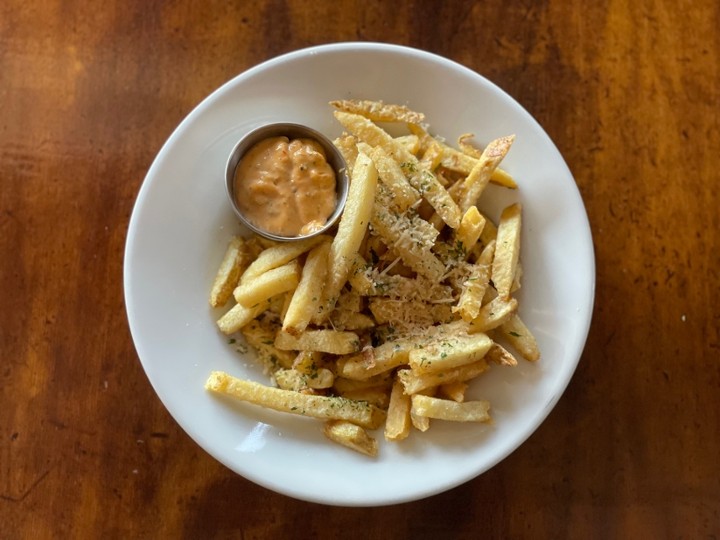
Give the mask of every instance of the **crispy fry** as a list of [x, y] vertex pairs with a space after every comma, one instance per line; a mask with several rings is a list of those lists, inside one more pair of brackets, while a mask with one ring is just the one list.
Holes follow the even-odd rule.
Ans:
[[480, 196], [490, 180], [492, 173], [497, 167], [507, 153], [515, 138], [514, 134], [513, 136], [499, 138], [491, 142], [485, 149], [473, 168], [463, 182], [461, 190], [462, 196], [460, 204], [460, 208], [464, 211], [476, 204]]
[[225, 305], [232, 295], [233, 291], [237, 285], [241, 274], [245, 268], [249, 263], [249, 253], [245, 245], [244, 238], [237, 236], [232, 238], [229, 243], [211, 289], [209, 301], [211, 306], [216, 307]]
[[396, 441], [404, 439], [409, 435], [411, 423], [410, 416], [411, 402], [410, 397], [404, 393], [402, 384], [396, 380], [393, 384], [384, 432], [385, 439], [389, 441]]
[[360, 153], [355, 163], [354, 169], [346, 206], [338, 226], [338, 231], [330, 246], [327, 283], [324, 294], [325, 302], [325, 317], [333, 309], [342, 288], [346, 283], [353, 259], [359, 248], [370, 220], [377, 181], [377, 172], [372, 161], [367, 155]]
[[522, 206], [517, 202], [503, 210], [498, 228], [496, 246], [492, 267], [492, 281], [499, 295], [504, 298], [509, 297], [515, 275], [520, 250], [521, 220]]
[[221, 332], [228, 335], [238, 331], [254, 319], [269, 307], [269, 302], [263, 301], [251, 307], [246, 307], [240, 304], [237, 304], [218, 320], [217, 324]]
[[326, 422], [324, 430], [324, 433], [327, 438], [351, 449], [374, 458], [378, 452], [378, 445], [376, 440], [367, 434], [363, 428], [351, 422], [336, 420]]
[[347, 112], [361, 115], [373, 121], [388, 122], [396, 122], [419, 123], [424, 122], [424, 114], [413, 111], [406, 106], [390, 104], [386, 104], [381, 101], [363, 100], [337, 100], [329, 102], [331, 105], [340, 110]]
[[517, 299], [511, 298], [503, 298], [499, 296], [482, 307], [479, 312], [477, 318], [472, 321], [471, 326], [471, 332], [486, 332], [498, 327], [508, 320], [516, 312], [518, 305]]
[[420, 194], [408, 181], [399, 164], [389, 156], [383, 148], [378, 146], [369, 149], [369, 155], [373, 161], [378, 172], [380, 181], [392, 192], [392, 202], [400, 212], [404, 212], [420, 199]]
[[212, 371], [204, 386], [208, 390], [230, 396], [236, 399], [282, 412], [324, 419], [333, 419], [350, 421], [360, 426], [372, 429], [379, 427], [384, 419], [384, 414], [375, 407], [367, 403], [354, 401], [343, 398], [306, 394], [267, 386], [256, 382], [237, 378], [223, 372]]
[[314, 247], [308, 254], [299, 283], [292, 296], [287, 311], [283, 317], [283, 331], [293, 335], [297, 335], [305, 330], [310, 321], [321, 305], [324, 285], [328, 266], [328, 255], [330, 248], [330, 242], [323, 242]]
[[442, 373], [458, 367], [472, 363], [483, 358], [492, 345], [492, 341], [486, 334], [479, 333], [470, 335], [461, 335], [445, 337], [430, 343], [421, 348], [410, 351], [408, 357], [410, 367], [418, 374]]
[[412, 395], [412, 410], [415, 415], [438, 419], [461, 422], [490, 422], [490, 418], [489, 411], [490, 405], [488, 401], [466, 401], [462, 403], [421, 395]]
[[235, 300], [246, 307], [250, 307], [279, 294], [292, 290], [298, 285], [301, 271], [298, 261], [294, 260], [286, 264], [268, 271], [251, 279], [243, 281], [234, 291]]
[[311, 249], [320, 242], [330, 240], [327, 235], [320, 235], [318, 236], [294, 242], [280, 244], [269, 247], [260, 253], [241, 276], [240, 284], [251, 280], [271, 270], [287, 264]]
[[407, 394], [415, 394], [423, 390], [445, 384], [461, 381], [465, 381], [470, 380], [478, 376], [488, 369], [488, 365], [485, 359], [480, 359], [478, 361], [455, 368], [445, 372], [419, 374], [409, 369], [402, 369], [398, 371], [398, 376], [404, 387]]
[[540, 352], [535, 338], [531, 332], [517, 314], [513, 314], [501, 325], [498, 331], [510, 344], [513, 348], [517, 350], [524, 359], [531, 361], [537, 361], [540, 357]]
[[[468, 175], [476, 164], [478, 160], [475, 158], [447, 145], [443, 145], [443, 157], [440, 165], [448, 170], [460, 173], [464, 175]], [[518, 188], [517, 184], [510, 174], [504, 170], [497, 168], [491, 174], [490, 181], [496, 184], [513, 189]]]

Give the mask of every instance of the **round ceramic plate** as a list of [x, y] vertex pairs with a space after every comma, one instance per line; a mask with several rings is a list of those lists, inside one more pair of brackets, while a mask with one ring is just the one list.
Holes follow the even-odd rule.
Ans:
[[[309, 48], [272, 59], [234, 78], [205, 99], [177, 128], [153, 162], [139, 193], [130, 224], [126, 246], [124, 279], [127, 313], [137, 352], [155, 391], [174, 418], [201, 447], [232, 470], [258, 484], [295, 498], [335, 505], [366, 506], [398, 503], [432, 495], [466, 482], [497, 464], [527, 439], [556, 404], [577, 366], [589, 328], [594, 294], [594, 257], [588, 220], [575, 182], [556, 147], [535, 120], [514, 100], [485, 78], [447, 59], [409, 48], [374, 43], [346, 43]], [[433, 422], [429, 432], [414, 432], [402, 443], [385, 443], [381, 430], [375, 434], [380, 442], [379, 456], [374, 460], [327, 441], [322, 432], [322, 422], [218, 398], [203, 389], [210, 370], [222, 370], [237, 376], [270, 383], [259, 367], [217, 330], [215, 323], [223, 311], [209, 308], [207, 297], [218, 265], [231, 236], [241, 231], [224, 193], [224, 166], [234, 144], [248, 131], [264, 123], [279, 121], [307, 124], [333, 138], [342, 132], [327, 102], [344, 98], [374, 99], [407, 105], [425, 113], [431, 132], [452, 141], [460, 134], [474, 133], [479, 144], [513, 132], [518, 138], [502, 165], [521, 185], [518, 191], [489, 185], [481, 208], [496, 220], [505, 205], [518, 201], [523, 204], [523, 286], [518, 295], [521, 316], [536, 335], [543, 356], [538, 363], [521, 362], [516, 368], [494, 366], [470, 387], [470, 397], [491, 401], [492, 425]]]

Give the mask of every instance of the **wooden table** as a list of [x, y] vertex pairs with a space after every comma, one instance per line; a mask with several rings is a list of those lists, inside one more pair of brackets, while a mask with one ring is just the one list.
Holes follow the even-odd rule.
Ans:
[[[566, 2], [306, 2], [293, 0], [228, 3], [112, 1], [101, 3], [8, 0], [0, 8], [0, 538], [523, 538], [715, 538], [720, 532], [720, 238], [718, 183], [720, 136], [720, 8], [716, 1]], [[538, 119], [563, 153], [582, 193], [593, 230], [597, 263], [597, 292], [593, 322], [584, 355], [569, 388], [549, 418], [525, 444], [489, 472], [449, 492], [418, 502], [373, 509], [327, 507], [293, 500], [258, 487], [220, 465], [189, 439], [164, 409], [144, 375], [128, 331], [122, 291], [123, 250], [130, 214], [143, 177], [166, 137], [200, 100], [235, 74], [278, 54], [314, 44], [352, 40], [389, 41], [439, 53], [478, 71], [508, 91]]]

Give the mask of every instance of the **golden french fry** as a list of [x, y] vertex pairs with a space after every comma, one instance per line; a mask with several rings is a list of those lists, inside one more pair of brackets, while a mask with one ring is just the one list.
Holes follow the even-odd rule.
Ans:
[[508, 366], [517, 366], [517, 359], [508, 351], [503, 347], [496, 343], [494, 343], [488, 351], [485, 357], [488, 362], [492, 362], [496, 364]]
[[513, 314], [497, 330], [523, 358], [530, 361], [537, 361], [540, 357], [540, 352], [535, 338], [531, 332], [517, 314]]
[[378, 172], [380, 181], [392, 192], [392, 202], [401, 213], [405, 211], [420, 199], [420, 194], [407, 180], [401, 167], [381, 146], [370, 148], [368, 154], [373, 161]]
[[323, 242], [314, 247], [308, 254], [299, 283], [292, 296], [287, 311], [283, 317], [283, 331], [296, 335], [304, 331], [321, 304], [328, 264], [328, 255], [330, 248], [330, 242]]
[[516, 136], [512, 135], [494, 140], [484, 149], [482, 154], [462, 184], [462, 197], [459, 207], [464, 211], [476, 204], [480, 196], [490, 180], [492, 173], [497, 167], [507, 153]]
[[338, 331], [330, 329], [319, 329], [315, 330], [307, 330], [296, 336], [280, 331], [275, 338], [275, 347], [281, 350], [302, 350], [322, 352], [339, 355], [350, 354], [358, 351], [360, 344], [358, 335], [352, 332], [342, 331]]
[[410, 432], [411, 421], [410, 416], [411, 401], [409, 396], [405, 394], [401, 383], [397, 380], [393, 383], [385, 426], [384, 433], [385, 439], [389, 441], [398, 441], [407, 438]]
[[479, 238], [485, 225], [486, 220], [479, 212], [476, 206], [473, 205], [465, 212], [458, 228], [455, 232], [455, 240], [460, 243], [465, 253], [469, 253], [473, 249]]
[[488, 369], [488, 365], [485, 359], [480, 359], [478, 361], [455, 368], [445, 372], [420, 374], [410, 369], [400, 369], [397, 374], [398, 378], [403, 384], [406, 394], [415, 394], [423, 390], [445, 384], [474, 379]]
[[518, 203], [503, 209], [498, 228], [495, 252], [492, 267], [492, 281], [499, 295], [505, 298], [510, 295], [519, 256], [520, 247], [522, 206]]
[[377, 171], [372, 161], [367, 155], [360, 153], [355, 163], [352, 179], [345, 209], [339, 223], [337, 233], [330, 246], [327, 281], [324, 293], [325, 317], [334, 307], [338, 296], [348, 277], [354, 257], [358, 251], [366, 231], [371, 216], [377, 181]]
[[448, 336], [428, 344], [419, 349], [410, 350], [408, 357], [408, 362], [413, 371], [419, 374], [443, 373], [452, 369], [475, 362], [483, 358], [492, 345], [492, 341], [486, 334], [479, 333], [468, 335]]
[[237, 302], [247, 307], [250, 307], [279, 294], [289, 291], [297, 287], [300, 277], [301, 269], [299, 264], [295, 259], [285, 265], [275, 268], [253, 278], [240, 283], [233, 293]]
[[[478, 160], [475, 158], [447, 145], [443, 145], [443, 157], [441, 161], [441, 166], [449, 170], [468, 175], [476, 164]], [[496, 184], [513, 189], [518, 188], [517, 184], [510, 174], [500, 168], [496, 168], [492, 173], [490, 181]]]
[[388, 122], [422, 123], [425, 117], [423, 113], [415, 112], [405, 106], [390, 104], [386, 104], [381, 101], [363, 100], [336, 100], [329, 103], [339, 110], [355, 114], [359, 114], [373, 121]]
[[466, 401], [461, 403], [453, 401], [418, 394], [412, 396], [412, 410], [415, 415], [431, 418], [460, 422], [489, 422], [491, 419], [489, 413], [490, 405], [488, 401]]
[[209, 301], [211, 306], [216, 307], [225, 305], [232, 295], [233, 291], [237, 285], [242, 272], [249, 263], [249, 254], [242, 237], [236, 236], [231, 239], [219, 268], [211, 289]]
[[510, 319], [511, 316], [517, 311], [518, 303], [516, 299], [512, 298], [503, 298], [498, 296], [493, 300], [482, 307], [479, 312], [477, 318], [472, 321], [470, 328], [470, 332], [486, 332], [498, 327]]
[[376, 440], [367, 434], [363, 428], [350, 422], [334, 420], [325, 423], [324, 433], [327, 438], [351, 449], [374, 458], [378, 452], [378, 445]]
[[227, 395], [239, 400], [282, 412], [324, 419], [345, 420], [370, 429], [375, 429], [380, 426], [384, 418], [384, 413], [368, 403], [352, 401], [344, 398], [307, 394], [271, 387], [252, 381], [241, 379], [219, 371], [212, 371], [206, 382], [205, 388], [216, 393]]
[[387, 372], [407, 362], [408, 354], [411, 349], [415, 347], [415, 340], [411, 338], [409, 339], [399, 340], [392, 342], [386, 342], [373, 349], [371, 358], [364, 354], [356, 355], [339, 359], [337, 363], [337, 372], [339, 376], [349, 379], [362, 381], [382, 373]]
[[476, 264], [471, 266], [471, 270], [467, 278], [463, 283], [460, 297], [456, 306], [452, 308], [452, 312], [459, 313], [464, 321], [470, 322], [476, 319], [479, 315], [483, 299], [489, 283], [491, 271], [491, 262], [494, 255], [495, 241], [491, 241], [480, 254]]
[[[427, 431], [430, 427], [430, 418], [425, 416], [421, 416], [413, 412], [411, 405], [410, 409], [410, 413], [411, 423], [414, 428], [421, 432]], [[435, 396], [438, 387], [431, 387], [422, 390], [418, 393], [427, 396]]]
[[220, 331], [227, 335], [232, 334], [240, 330], [263, 312], [269, 308], [269, 302], [262, 301], [251, 307], [246, 307], [240, 304], [237, 304], [218, 320], [217, 324]]
[[318, 236], [298, 241], [280, 244], [269, 247], [260, 253], [257, 257], [248, 267], [242, 275], [240, 281], [241, 284], [257, 277], [271, 270], [287, 264], [311, 249], [316, 245], [323, 241], [332, 240], [328, 235], [320, 235]]

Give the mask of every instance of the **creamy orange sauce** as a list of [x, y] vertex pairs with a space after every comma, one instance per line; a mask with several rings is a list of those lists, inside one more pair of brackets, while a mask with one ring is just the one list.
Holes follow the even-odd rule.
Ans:
[[261, 229], [283, 236], [295, 236], [308, 234], [322, 227], [336, 208], [336, 179], [334, 171], [328, 163], [322, 145], [311, 139], [292, 139], [282, 136], [263, 140], [251, 147], [241, 160], [236, 170], [234, 182], [234, 193], [239, 208], [249, 221]]

